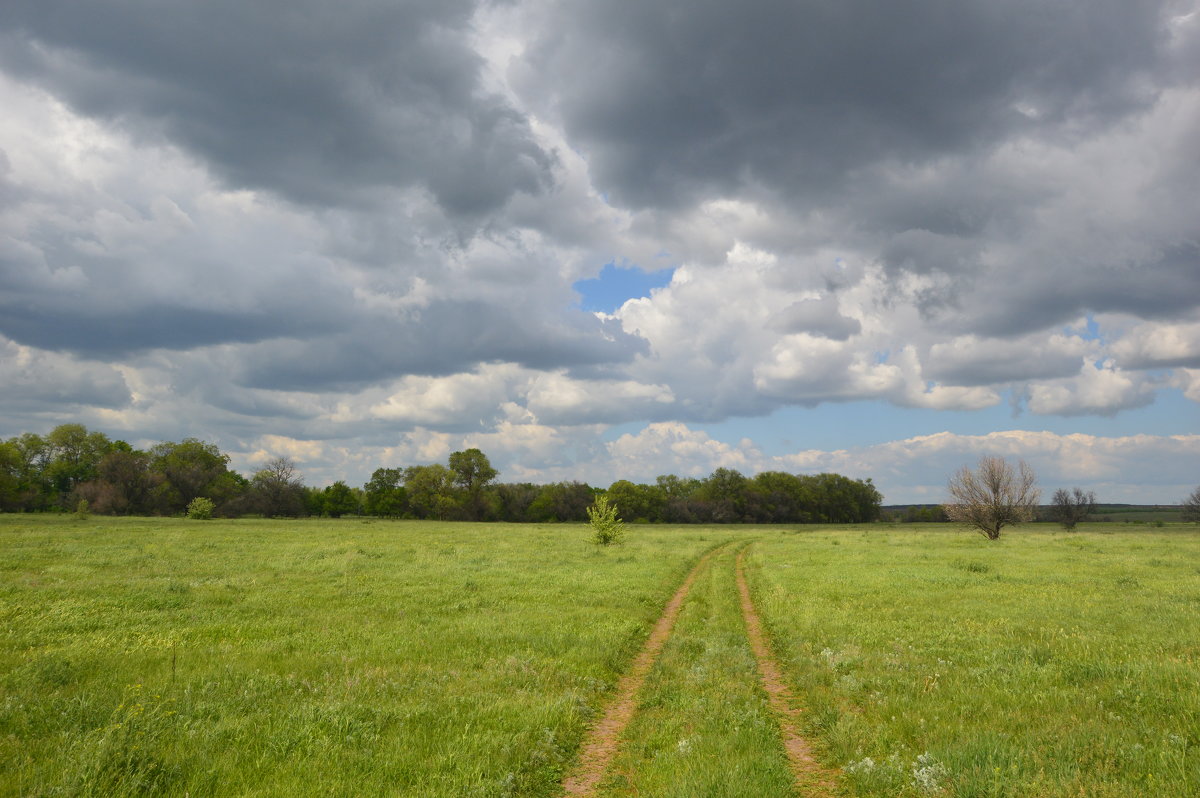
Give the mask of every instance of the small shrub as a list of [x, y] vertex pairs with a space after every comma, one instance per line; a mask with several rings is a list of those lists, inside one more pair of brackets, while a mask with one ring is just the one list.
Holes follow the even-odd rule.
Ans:
[[89, 508], [89, 502], [85, 499], [80, 499], [77, 505], [74, 516], [77, 520], [85, 520], [90, 517]]
[[192, 519], [203, 520], [208, 520], [212, 518], [215, 507], [215, 503], [211, 499], [204, 497], [195, 497], [189, 504], [187, 508], [187, 517]]
[[625, 526], [623, 521], [617, 517], [617, 507], [610, 503], [607, 496], [601, 495], [596, 498], [591, 506], [586, 509], [590, 525], [593, 531], [592, 540], [597, 545], [608, 545], [622, 542], [625, 534]]

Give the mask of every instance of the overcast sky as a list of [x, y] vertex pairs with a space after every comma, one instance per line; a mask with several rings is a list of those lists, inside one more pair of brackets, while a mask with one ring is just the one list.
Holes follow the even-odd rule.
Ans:
[[139, 445], [194, 436], [218, 444], [246, 474], [274, 455], [292, 456], [309, 484], [362, 483], [376, 467], [438, 462], [466, 446], [482, 447], [507, 481], [652, 481], [656, 474], [706, 475], [718, 467], [873, 476], [889, 503], [944, 500], [947, 475], [987, 452], [1028, 459], [1046, 489], [1082, 484], [1109, 502], [1179, 502], [1200, 480], [1200, 3], [1196, 0], [740, 0], [372, 0], [257, 2], [226, 0], [4, 0], [0, 23], [0, 438], [76, 421]]

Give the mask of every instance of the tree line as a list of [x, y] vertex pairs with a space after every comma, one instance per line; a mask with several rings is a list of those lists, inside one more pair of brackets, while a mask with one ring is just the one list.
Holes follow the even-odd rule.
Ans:
[[480, 449], [452, 452], [447, 463], [378, 468], [361, 488], [339, 481], [323, 488], [307, 487], [293, 462], [277, 457], [248, 478], [229, 468], [230, 458], [214, 445], [195, 438], [159, 443], [144, 451], [78, 424], [63, 424], [44, 436], [28, 433], [0, 442], [0, 512], [68, 511], [85, 506], [89, 512], [117, 515], [179, 515], [197, 498], [211, 500], [214, 514], [224, 517], [251, 515], [278, 517], [363, 515], [391, 518], [526, 522], [583, 522], [597, 496], [604, 495], [626, 521], [654, 523], [857, 523], [879, 519], [882, 496], [869, 479], [859, 480], [832, 473], [801, 475], [772, 471], [748, 477], [733, 469], [720, 468], [704, 479], [662, 474], [651, 485], [618, 480], [605, 489], [574, 480], [548, 484], [495, 482], [498, 473]]

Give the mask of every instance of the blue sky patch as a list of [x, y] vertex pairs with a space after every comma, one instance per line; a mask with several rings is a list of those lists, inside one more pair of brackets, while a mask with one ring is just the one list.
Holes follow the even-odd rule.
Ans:
[[573, 287], [581, 296], [580, 307], [586, 311], [611, 313], [629, 299], [649, 296], [653, 289], [665, 286], [671, 281], [675, 269], [669, 268], [648, 272], [637, 266], [618, 266], [610, 262], [604, 266], [598, 277], [574, 282]]

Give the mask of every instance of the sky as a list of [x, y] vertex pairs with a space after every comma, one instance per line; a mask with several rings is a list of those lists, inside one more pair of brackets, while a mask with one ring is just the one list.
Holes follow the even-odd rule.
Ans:
[[506, 481], [652, 481], [658, 473], [705, 476], [718, 467], [872, 477], [888, 503], [945, 501], [948, 475], [990, 453], [1030, 462], [1046, 492], [1078, 484], [1110, 502], [1178, 503], [1200, 479], [1200, 0], [959, 0], [343, 0], [208, 0], [4, 0], [0, 19], [0, 438], [75, 421], [138, 445], [193, 436], [217, 444], [245, 474], [278, 455], [293, 458], [308, 484], [363, 483], [374, 469], [445, 461], [450, 451], [481, 447]]

